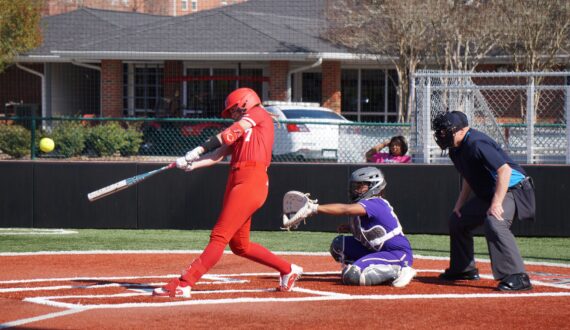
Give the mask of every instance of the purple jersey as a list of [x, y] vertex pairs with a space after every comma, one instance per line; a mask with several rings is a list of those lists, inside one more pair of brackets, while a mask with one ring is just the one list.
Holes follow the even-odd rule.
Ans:
[[[405, 250], [411, 253], [411, 247], [409, 242], [402, 232], [399, 221], [390, 204], [387, 200], [378, 197], [359, 201], [359, 204], [363, 206], [367, 212], [367, 216], [358, 216], [351, 219], [351, 230], [354, 238], [367, 248], [374, 251], [401, 250]], [[389, 240], [383, 240], [390, 237]]]

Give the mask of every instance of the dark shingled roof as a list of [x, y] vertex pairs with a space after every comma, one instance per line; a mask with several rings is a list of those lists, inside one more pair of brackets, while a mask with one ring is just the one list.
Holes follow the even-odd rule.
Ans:
[[68, 13], [45, 17], [41, 21], [43, 40], [42, 45], [29, 53], [36, 55], [50, 55], [50, 50], [63, 49], [72, 49], [79, 46], [84, 43], [98, 39], [116, 33], [125, 28], [140, 26], [170, 19], [172, 17], [164, 16], [159, 16], [135, 13], [119, 12], [86, 8], [82, 8]]
[[158, 16], [126, 12], [119, 12], [91, 9], [81, 9], [69, 13], [44, 18], [44, 44], [29, 54], [40, 55], [57, 55], [73, 57], [79, 54], [94, 59], [105, 58], [105, 53], [119, 53], [126, 59], [131, 54], [146, 54], [160, 60], [161, 54], [170, 53], [179, 54], [181, 58], [189, 54], [273, 54], [301, 54], [348, 53], [345, 49], [338, 48], [320, 37], [320, 33], [326, 25], [324, 17], [324, 0], [250, 0], [250, 1], [178, 17]]

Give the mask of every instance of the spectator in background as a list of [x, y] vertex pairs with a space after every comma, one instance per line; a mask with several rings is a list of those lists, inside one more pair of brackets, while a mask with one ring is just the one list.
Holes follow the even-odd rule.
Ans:
[[[376, 163], [410, 163], [412, 158], [408, 155], [406, 155], [408, 148], [407, 142], [403, 136], [395, 136], [388, 140], [387, 140], [373, 147], [366, 152], [365, 156], [367, 162]], [[388, 153], [384, 152], [380, 152], [386, 147], [388, 147]]]

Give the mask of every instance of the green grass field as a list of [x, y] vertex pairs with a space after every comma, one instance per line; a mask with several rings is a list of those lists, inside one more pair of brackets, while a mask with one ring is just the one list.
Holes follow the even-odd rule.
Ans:
[[[32, 234], [32, 232], [23, 232], [14, 236], [14, 231], [0, 230], [0, 252], [72, 251], [101, 250], [186, 250], [203, 249], [208, 241], [210, 232], [202, 230], [191, 231], [185, 230], [104, 230], [80, 229], [74, 234]], [[337, 234], [333, 233], [293, 231], [291, 232], [252, 232], [252, 241], [258, 242], [275, 251], [327, 252], [331, 241]], [[517, 241], [522, 254], [525, 261], [539, 261], [570, 264], [570, 238], [538, 238], [518, 237]], [[415, 254], [427, 256], [449, 256], [449, 238], [445, 235], [407, 235], [411, 242]], [[484, 237], [475, 237], [475, 249], [477, 258], [489, 258]]]

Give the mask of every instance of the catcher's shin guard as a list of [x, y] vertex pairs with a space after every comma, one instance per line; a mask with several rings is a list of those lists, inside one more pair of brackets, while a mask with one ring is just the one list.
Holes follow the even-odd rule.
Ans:
[[385, 265], [374, 265], [366, 267], [363, 272], [357, 265], [350, 265], [343, 268], [342, 277], [343, 284], [348, 285], [369, 286], [383, 284], [384, 282], [393, 280], [397, 277], [399, 266]]
[[361, 275], [360, 285], [370, 286], [373, 285], [378, 285], [388, 281], [394, 280], [397, 277], [400, 266], [388, 265], [382, 264], [380, 265], [372, 265], [365, 268]]

